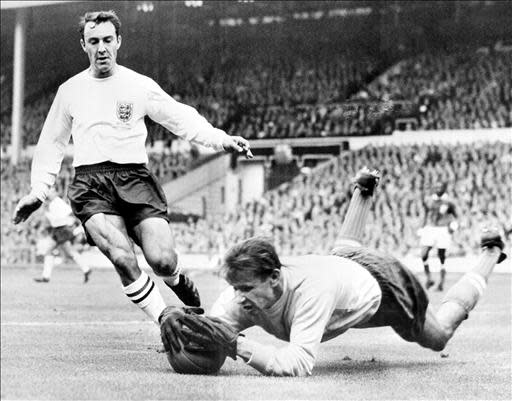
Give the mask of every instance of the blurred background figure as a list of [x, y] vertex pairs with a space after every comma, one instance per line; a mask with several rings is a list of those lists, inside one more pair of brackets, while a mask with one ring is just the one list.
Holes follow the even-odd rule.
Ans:
[[82, 270], [84, 279], [84, 284], [88, 282], [91, 272], [91, 268], [86, 261], [74, 247], [73, 242], [76, 233], [79, 234], [80, 227], [75, 226], [75, 220], [71, 208], [62, 198], [58, 196], [56, 191], [53, 187], [48, 194], [45, 215], [48, 224], [47, 228], [42, 231], [48, 235], [44, 238], [40, 238], [37, 243], [38, 253], [43, 256], [43, 268], [41, 277], [34, 278], [34, 281], [42, 283], [49, 283], [53, 269], [56, 263], [56, 255], [57, 251], [61, 253], [61, 256], [66, 257], [71, 260]]
[[446, 274], [445, 264], [447, 249], [449, 249], [452, 243], [451, 234], [458, 228], [458, 224], [455, 220], [457, 216], [454, 202], [449, 197], [446, 192], [447, 186], [446, 182], [441, 182], [435, 185], [434, 194], [425, 200], [425, 206], [426, 210], [424, 227], [420, 231], [420, 245], [422, 246], [421, 255], [426, 276], [426, 283], [425, 285], [427, 289], [436, 284], [432, 279], [428, 261], [429, 253], [432, 248], [437, 249], [440, 266], [440, 276], [437, 288], [438, 291], [443, 291]]

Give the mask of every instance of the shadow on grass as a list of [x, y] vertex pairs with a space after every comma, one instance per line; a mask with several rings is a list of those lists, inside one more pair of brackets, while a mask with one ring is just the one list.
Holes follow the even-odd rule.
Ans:
[[[344, 361], [324, 363], [320, 363], [315, 366], [313, 373], [313, 375], [359, 375], [370, 372], [376, 374], [387, 371], [398, 370], [418, 371], [430, 369], [436, 364], [431, 361], [405, 361], [401, 362], [397, 361], [390, 362], [375, 360], [359, 361], [355, 360], [353, 361]], [[441, 364], [451, 363], [445, 361]]]
[[[368, 360], [364, 361], [356, 360], [351, 361], [341, 361], [322, 363], [318, 363], [313, 370], [313, 376], [320, 376], [324, 377], [333, 376], [359, 376], [370, 373], [375, 376], [382, 374], [396, 372], [403, 370], [410, 372], [413, 371], [417, 373], [424, 371], [429, 371], [437, 365], [431, 361], [396, 361], [390, 362], [374, 360]], [[203, 375], [188, 375], [198, 377], [198, 376], [209, 377], [215, 376], [226, 377], [265, 377], [253, 369], [248, 369], [246, 366], [240, 367], [231, 366], [227, 368], [222, 368], [217, 374]], [[442, 361], [443, 367], [447, 364], [461, 364], [457, 362]], [[170, 368], [164, 372], [168, 374], [177, 374]], [[188, 376], [184, 375], [179, 376]]]

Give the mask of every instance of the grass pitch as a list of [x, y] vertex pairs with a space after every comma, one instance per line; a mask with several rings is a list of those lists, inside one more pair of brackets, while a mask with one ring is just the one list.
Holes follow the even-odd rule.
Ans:
[[[311, 378], [278, 378], [264, 377], [241, 361], [235, 362], [228, 358], [220, 373], [215, 376], [178, 375], [173, 372], [160, 348], [159, 330], [141, 311], [125, 298], [114, 269], [94, 271], [88, 284], [83, 285], [80, 270], [71, 268], [57, 268], [50, 284], [38, 284], [31, 279], [41, 272], [32, 268], [18, 269], [1, 267], [1, 398], [7, 400], [17, 399], [42, 400], [117, 400], [226, 399], [233, 400], [322, 399], [465, 399], [512, 399], [511, 378], [511, 274], [496, 274], [492, 276], [486, 293], [467, 321], [463, 323], [442, 355], [403, 341], [389, 328], [359, 330], [354, 329], [335, 339], [323, 344]], [[225, 284], [212, 274], [202, 274], [194, 278], [202, 295], [204, 305], [208, 308]], [[279, 342], [259, 329], [251, 329], [247, 336], [279, 345]], [[177, 303], [175, 296], [157, 279], [161, 291], [168, 303]], [[439, 304], [441, 294], [430, 291], [433, 304]], [[455, 273], [448, 276], [448, 285], [452, 284], [461, 274]]]

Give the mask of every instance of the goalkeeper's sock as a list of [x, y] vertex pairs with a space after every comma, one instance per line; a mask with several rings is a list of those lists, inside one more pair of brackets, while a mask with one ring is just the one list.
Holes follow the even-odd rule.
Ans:
[[43, 267], [42, 278], [49, 280], [51, 276], [55, 262], [55, 257], [52, 255], [45, 255], [44, 258]]
[[347, 211], [339, 234], [335, 242], [335, 246], [360, 244], [363, 237], [364, 230], [368, 215], [370, 210], [372, 199], [371, 195], [367, 196], [362, 195], [360, 189], [356, 187], [354, 191]]
[[142, 272], [139, 278], [135, 281], [127, 286], [123, 287], [123, 291], [131, 301], [141, 308], [153, 321], [158, 324], [158, 319], [161, 313], [166, 306], [159, 290], [152, 279], [144, 272]]
[[448, 290], [443, 302], [436, 315], [441, 324], [453, 333], [463, 320], [467, 319], [469, 312], [473, 310], [484, 291], [487, 285], [487, 281], [500, 255], [499, 249], [495, 248], [492, 250], [486, 250], [480, 256], [475, 267], [470, 272], [466, 274]]

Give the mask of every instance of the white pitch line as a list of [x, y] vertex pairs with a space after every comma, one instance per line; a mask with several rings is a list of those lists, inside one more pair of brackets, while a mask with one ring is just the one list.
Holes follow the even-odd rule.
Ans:
[[141, 325], [156, 324], [150, 321], [131, 320], [133, 321], [88, 321], [84, 322], [80, 321], [70, 322], [1, 322], [1, 326], [73, 326], [96, 325], [106, 326], [115, 325]]

